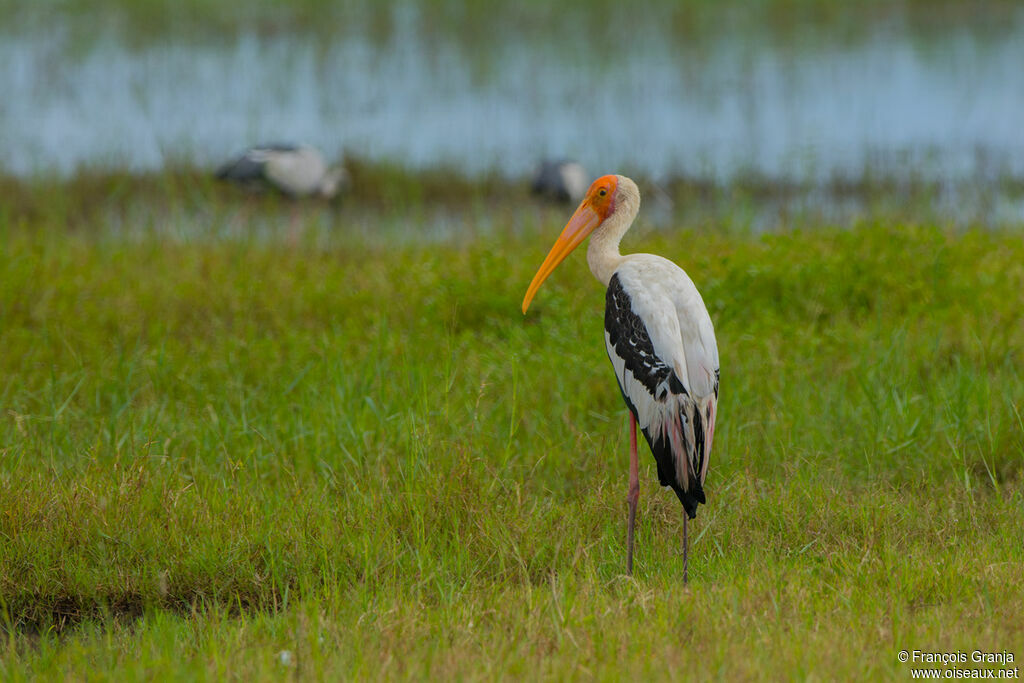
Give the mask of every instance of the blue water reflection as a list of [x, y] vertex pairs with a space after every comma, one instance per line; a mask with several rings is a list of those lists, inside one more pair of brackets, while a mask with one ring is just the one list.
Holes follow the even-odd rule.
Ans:
[[4, 150], [1, 167], [18, 174], [55, 169], [66, 173], [81, 165], [155, 169], [171, 161], [213, 164], [253, 142], [282, 139], [307, 141], [334, 155], [345, 149], [366, 158], [395, 160], [414, 168], [449, 164], [471, 172], [496, 168], [508, 174], [525, 174], [540, 156], [575, 156], [591, 169], [619, 169], [657, 177], [677, 173], [726, 180], [741, 172], [798, 180], [858, 177], [875, 169], [951, 180], [1001, 175], [1024, 177], [1024, 11], [998, 35], [982, 38], [967, 28], [953, 28], [923, 43], [898, 29], [878, 29], [854, 42], [797, 47], [727, 35], [692, 46], [669, 40], [655, 25], [634, 47], [621, 47], [611, 60], [549, 46], [523, 46], [510, 37], [488, 45], [478, 61], [459, 48], [431, 43], [409, 21], [396, 23], [394, 34], [384, 43], [356, 36], [331, 45], [287, 35], [267, 38], [248, 35], [227, 44], [160, 44], [130, 49], [112, 37], [72, 48], [61, 31], [0, 35], [0, 137]]

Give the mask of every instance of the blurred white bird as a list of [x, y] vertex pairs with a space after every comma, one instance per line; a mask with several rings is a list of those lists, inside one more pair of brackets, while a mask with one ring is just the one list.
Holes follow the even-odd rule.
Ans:
[[217, 178], [253, 188], [272, 187], [292, 197], [298, 198], [317, 194], [326, 198], [335, 197], [349, 181], [343, 166], [328, 166], [322, 154], [311, 146], [274, 143], [252, 147], [239, 157], [221, 166], [216, 172]]
[[570, 160], [543, 160], [536, 170], [532, 184], [532, 192], [537, 195], [558, 201], [575, 203], [582, 200], [587, 190], [590, 180], [586, 171], [580, 163]]

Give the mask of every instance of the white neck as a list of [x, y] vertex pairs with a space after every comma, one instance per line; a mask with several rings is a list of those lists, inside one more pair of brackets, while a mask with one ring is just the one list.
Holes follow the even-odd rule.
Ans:
[[591, 234], [587, 254], [587, 260], [591, 271], [602, 284], [607, 287], [613, 274], [625, 258], [620, 253], [619, 246], [622, 238], [631, 226], [639, 210], [640, 201], [639, 190], [633, 181], [623, 176], [618, 176], [618, 184], [615, 197], [615, 211]]

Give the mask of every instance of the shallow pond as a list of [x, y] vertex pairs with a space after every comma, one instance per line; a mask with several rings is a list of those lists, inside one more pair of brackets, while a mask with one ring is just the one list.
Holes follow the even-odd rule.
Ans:
[[622, 170], [658, 178], [676, 173], [724, 181], [739, 174], [762, 174], [770, 178], [826, 181], [880, 172], [942, 180], [1024, 178], [1024, 9], [1012, 11], [997, 31], [979, 31], [967, 21], [918, 36], [899, 21], [879, 22], [843, 41], [816, 35], [813, 24], [793, 29], [781, 39], [727, 31], [689, 44], [652, 19], [611, 50], [600, 41], [573, 40], [566, 44], [501, 33], [470, 48], [423, 34], [413, 8], [398, 12], [386, 37], [350, 33], [337, 40], [308, 40], [301, 33], [241, 33], [223, 41], [154, 40], [130, 46], [117, 32], [101, 33], [84, 46], [58, 19], [51, 26], [0, 30], [0, 138], [4, 151], [0, 167], [17, 175], [50, 170], [69, 172], [82, 165], [154, 169], [171, 162], [214, 164], [254, 142], [283, 140], [312, 142], [334, 156], [346, 151], [371, 159], [390, 159], [415, 168], [448, 164], [471, 173], [492, 168], [511, 175], [525, 174], [542, 156], [578, 157], [591, 171]]

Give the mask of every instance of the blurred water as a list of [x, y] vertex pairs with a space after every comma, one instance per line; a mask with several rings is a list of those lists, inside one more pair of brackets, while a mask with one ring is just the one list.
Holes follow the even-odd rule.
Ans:
[[390, 38], [382, 42], [356, 36], [331, 45], [287, 35], [265, 38], [249, 35], [228, 43], [181, 45], [165, 43], [130, 49], [113, 37], [97, 39], [87, 46], [72, 44], [60, 28], [0, 34], [0, 168], [20, 175], [47, 170], [70, 172], [82, 165], [156, 169], [169, 162], [216, 163], [254, 142], [283, 140], [312, 142], [334, 156], [344, 149], [370, 159], [391, 159], [415, 168], [449, 164], [471, 172], [493, 169], [509, 174], [525, 174], [541, 156], [571, 155], [595, 171], [640, 172], [655, 177], [678, 173], [724, 180], [743, 172], [796, 180], [859, 177], [874, 170], [953, 180], [1024, 175], [1024, 10], [996, 35], [982, 37], [965, 27], [952, 27], [924, 42], [895, 27], [880, 28], [851, 43], [798, 46], [728, 34], [691, 46], [671, 40], [652, 25], [641, 41], [617, 47], [613, 59], [602, 58], [601, 46], [524, 45], [511, 37], [494, 39], [480, 56], [423, 38], [412, 21], [398, 22]]

